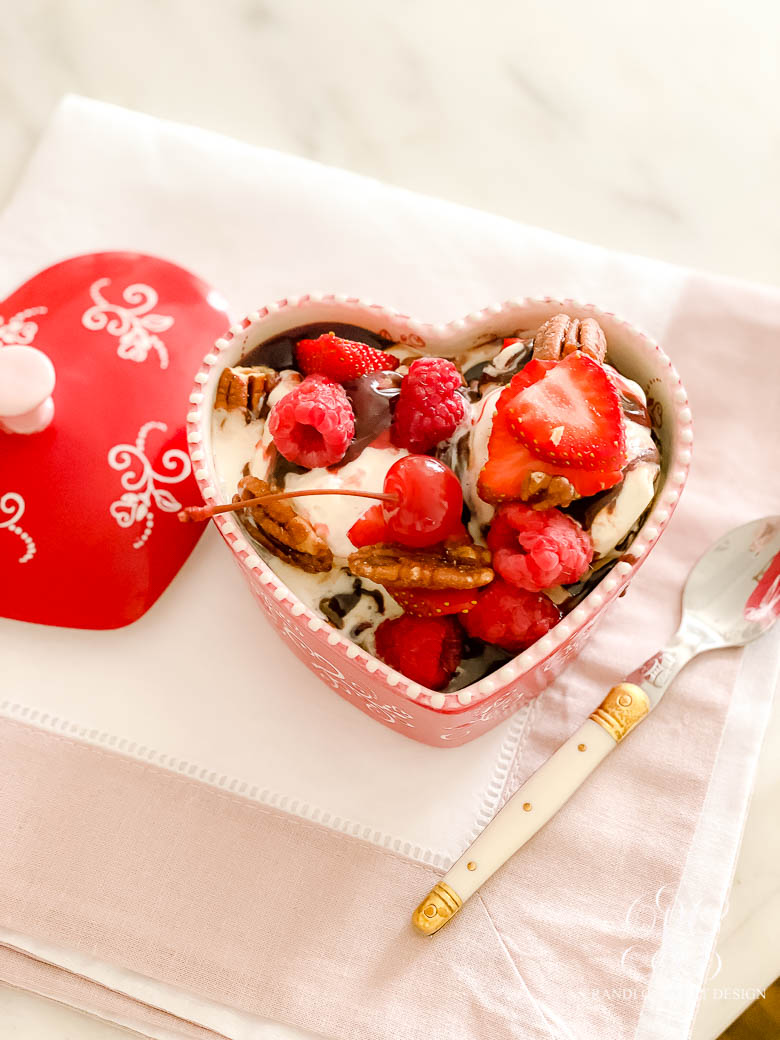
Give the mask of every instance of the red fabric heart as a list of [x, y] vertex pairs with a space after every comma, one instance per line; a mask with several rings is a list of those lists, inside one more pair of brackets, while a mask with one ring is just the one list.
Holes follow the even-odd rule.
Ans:
[[193, 375], [206, 349], [229, 325], [223, 303], [207, 285], [182, 268], [154, 257], [128, 253], [99, 253], [68, 259], [37, 274], [0, 305], [0, 352], [14, 342], [33, 345], [49, 355], [56, 369], [55, 419], [47, 431], [29, 436], [0, 433], [0, 617], [85, 629], [116, 629], [141, 617], [158, 598], [186, 560], [204, 529], [199, 525], [181, 525], [175, 515], [180, 506], [201, 500], [186, 451], [185, 424]]

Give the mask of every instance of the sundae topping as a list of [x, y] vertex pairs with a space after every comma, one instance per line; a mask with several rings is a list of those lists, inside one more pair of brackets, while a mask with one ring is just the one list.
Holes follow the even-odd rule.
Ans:
[[608, 501], [601, 504], [592, 517], [590, 527], [590, 534], [595, 555], [602, 558], [612, 551], [615, 547], [633, 527], [652, 500], [654, 492], [654, 478], [657, 471], [657, 463], [642, 461], [627, 471], [621, 487], [608, 494]]
[[[622, 476], [620, 467], [591, 469], [571, 464], [568, 453], [576, 446], [577, 427], [587, 420], [589, 405], [581, 401], [575, 407], [574, 420], [575, 436], [569, 437], [564, 411], [560, 407], [560, 401], [570, 395], [574, 401], [582, 390], [577, 378], [583, 364], [593, 365], [593, 361], [577, 356], [561, 363], [532, 361], [505, 388], [498, 399], [488, 446], [488, 459], [478, 477], [478, 492], [485, 501], [495, 504], [512, 499], [522, 499], [537, 509], [569, 505], [576, 497], [594, 495], [619, 483]], [[593, 408], [611, 408], [617, 392], [607, 378], [611, 398], [603, 404], [603, 386], [598, 386]], [[518, 439], [516, 432], [521, 426], [525, 438], [533, 442], [536, 432], [545, 456], [537, 453], [536, 445], [529, 447]], [[610, 451], [624, 457], [623, 432], [608, 442]], [[594, 419], [594, 427], [602, 434], [609, 428], [609, 437], [614, 432], [611, 426], [605, 427]], [[552, 378], [550, 393], [536, 388]], [[603, 445], [593, 450], [597, 460], [607, 450]], [[526, 393], [533, 395], [527, 409], [521, 402]], [[562, 461], [552, 461], [562, 442]], [[557, 374], [560, 368], [570, 368], [564, 377]], [[587, 466], [593, 466], [593, 458], [586, 458]], [[622, 432], [622, 420], [618, 409], [618, 418]], [[570, 369], [576, 364], [574, 379]]]
[[477, 606], [462, 617], [462, 623], [468, 634], [512, 652], [520, 652], [541, 638], [561, 617], [560, 611], [544, 594], [527, 591], [510, 584], [500, 578], [497, 579], [479, 594]]
[[368, 509], [353, 525], [348, 532], [348, 537], [351, 543], [357, 548], [390, 541], [391, 539], [387, 526], [381, 504], [376, 504]]
[[315, 339], [302, 339], [298, 341], [295, 353], [298, 368], [306, 375], [320, 373], [339, 383], [353, 380], [367, 373], [383, 370], [394, 370], [400, 362], [392, 355], [363, 343], [352, 341], [338, 337], [332, 331]]
[[389, 469], [385, 478], [383, 492], [396, 497], [396, 501], [385, 501], [382, 506], [384, 517], [391, 540], [401, 545], [414, 548], [425, 548], [443, 541], [455, 533], [460, 526], [463, 503], [461, 485], [452, 471], [436, 459], [421, 455], [408, 455], [394, 463]]
[[353, 410], [355, 419], [355, 429], [354, 438], [347, 451], [342, 464], [357, 458], [364, 448], [372, 443], [383, 433], [389, 429], [392, 421], [394, 407], [399, 395], [402, 378], [398, 372], [382, 370], [365, 374], [343, 384]]
[[[299, 515], [288, 500], [276, 500], [252, 505], [246, 509], [244, 522], [251, 535], [273, 554], [309, 573], [329, 572], [333, 564], [333, 554], [325, 542], [317, 533], [309, 521]], [[274, 489], [261, 479], [250, 476], [240, 479], [238, 486], [238, 493], [233, 499], [234, 503], [273, 493]]]
[[466, 403], [460, 390], [463, 385], [462, 376], [453, 362], [442, 358], [426, 357], [413, 361], [403, 381], [400, 396], [396, 406], [392, 430], [393, 442], [414, 452], [427, 452], [452, 435], [459, 424], [464, 420]]
[[375, 637], [377, 655], [387, 664], [414, 681], [433, 690], [442, 689], [448, 684], [460, 663], [462, 648], [462, 633], [455, 620], [448, 617], [437, 617], [423, 618], [404, 615], [398, 618], [383, 621], [376, 630]]
[[270, 368], [262, 367], [249, 368], [245, 367], [226, 368], [222, 373], [217, 388], [214, 408], [229, 411], [243, 409], [250, 413], [251, 417], [257, 418], [266, 397], [279, 381], [278, 374]]
[[385, 606], [384, 597], [381, 591], [364, 587], [360, 578], [354, 578], [348, 591], [339, 592], [322, 598], [319, 603], [320, 610], [335, 628], [341, 629], [345, 628], [345, 620], [358, 606], [363, 598], [373, 601], [374, 612], [380, 615], [385, 613]]
[[354, 433], [354, 417], [350, 403], [343, 388], [325, 376], [311, 375], [275, 404], [268, 419], [268, 429], [279, 452], [289, 461], [311, 468], [333, 465], [343, 458]]
[[593, 556], [593, 549], [589, 535], [572, 519], [556, 509], [536, 510], [520, 502], [501, 506], [494, 517], [488, 536], [488, 547], [493, 552], [493, 568], [507, 582], [529, 591], [540, 591], [554, 586], [576, 582], [584, 575]]
[[583, 354], [572, 354], [559, 363], [532, 361], [511, 381], [517, 392], [507, 407], [507, 422], [512, 433], [538, 456], [559, 466], [567, 465], [589, 470], [615, 470], [625, 465], [625, 436], [618, 392], [602, 366]]
[[321, 535], [328, 543], [335, 556], [345, 559], [355, 548], [348, 535], [351, 528], [371, 504], [365, 497], [382, 500], [383, 484], [388, 471], [405, 454], [399, 449], [368, 446], [354, 460], [329, 469], [321, 468], [286, 475], [284, 483], [285, 489], [295, 491], [333, 490], [330, 495], [306, 497], [296, 504], [296, 508], [314, 524]]
[[558, 360], [576, 351], [580, 351], [599, 363], [604, 361], [607, 350], [606, 338], [598, 322], [593, 318], [575, 319], [565, 314], [558, 314], [549, 319], [539, 327], [534, 338], [533, 358], [540, 360]]
[[348, 560], [350, 570], [356, 575], [367, 578], [386, 587], [397, 586], [430, 589], [474, 589], [488, 584], [495, 575], [490, 565], [491, 557], [488, 549], [468, 541], [451, 539], [440, 545], [424, 550], [407, 549], [397, 545], [382, 544], [364, 547], [351, 554]]
[[405, 612], [420, 617], [442, 616], [467, 612], [477, 604], [476, 592], [472, 589], [429, 589], [411, 588], [391, 585], [387, 587], [387, 591]]
[[568, 506], [579, 497], [577, 491], [567, 478], [559, 475], [555, 476], [541, 471], [530, 471], [525, 474], [521, 487], [521, 498], [535, 509], [542, 510]]
[[470, 388], [479, 396], [484, 396], [493, 387], [506, 385], [530, 360], [532, 352], [532, 340], [528, 337], [521, 338], [511, 337], [503, 339], [503, 348], [490, 360], [470, 370], [466, 373]]

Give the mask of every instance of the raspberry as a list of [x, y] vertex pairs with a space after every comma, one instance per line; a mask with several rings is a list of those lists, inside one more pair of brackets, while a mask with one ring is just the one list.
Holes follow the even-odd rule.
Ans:
[[590, 537], [573, 519], [556, 509], [536, 510], [522, 503], [512, 503], [501, 506], [493, 519], [487, 540], [493, 555], [493, 567], [502, 578], [514, 585], [533, 592], [577, 581], [586, 571], [593, 555], [593, 549]]
[[469, 635], [516, 653], [528, 648], [558, 622], [561, 616], [559, 609], [544, 595], [515, 587], [500, 578], [496, 579], [481, 592], [476, 608], [461, 616], [462, 624]]
[[417, 359], [413, 362], [402, 382], [400, 395], [396, 407], [392, 429], [395, 444], [416, 453], [425, 453], [452, 434], [465, 415], [465, 400], [458, 391], [462, 384], [462, 377], [456, 366], [449, 360], [433, 357]]
[[454, 674], [460, 662], [462, 649], [462, 635], [457, 623], [452, 617], [439, 617], [421, 618], [404, 614], [400, 617], [386, 620], [380, 624], [375, 633], [377, 655], [386, 663], [412, 680], [430, 689], [439, 690], [446, 686]]
[[268, 419], [268, 427], [278, 451], [289, 461], [311, 469], [335, 464], [342, 459], [354, 435], [354, 414], [343, 387], [323, 376], [315, 375], [308, 377], [275, 404]]
[[393, 370], [398, 367], [399, 361], [395, 356], [376, 349], [367, 344], [344, 339], [331, 332], [314, 339], [302, 339], [296, 344], [295, 353], [297, 366], [305, 374], [323, 374], [336, 381], [343, 383], [374, 371]]

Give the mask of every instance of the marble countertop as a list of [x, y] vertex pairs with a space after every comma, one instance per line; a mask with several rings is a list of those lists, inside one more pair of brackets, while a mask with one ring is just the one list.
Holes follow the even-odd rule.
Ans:
[[[315, 159], [614, 248], [780, 286], [780, 116], [776, 42], [780, 35], [780, 6], [772, 0], [745, 0], [737, 6], [706, 0], [658, 0], [649, 8], [607, 0], [596, 5], [560, 0], [541, 5], [511, 1], [456, 9], [444, 0], [401, 0], [379, 7], [360, 0], [226, 0], [218, 5], [166, 0], [135, 5], [96, 5], [88, 0], [32, 0], [6, 13], [0, 45], [0, 119], [4, 161], [0, 166], [0, 206], [7, 199], [51, 110], [64, 92], [77, 92]], [[775, 865], [780, 861], [780, 709], [774, 710], [729, 906], [693, 1036], [695, 1040], [712, 1040], [780, 971], [780, 879]], [[33, 997], [0, 987], [0, 1033], [11, 1040], [110, 1040], [121, 1031]]]

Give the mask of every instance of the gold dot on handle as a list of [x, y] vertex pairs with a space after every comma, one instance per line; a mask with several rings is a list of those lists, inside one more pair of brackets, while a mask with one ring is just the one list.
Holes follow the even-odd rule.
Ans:
[[523, 804], [523, 810], [527, 812], [530, 812], [532, 808], [531, 802], [527, 802]]
[[618, 704], [623, 707], [626, 707], [630, 706], [632, 702], [632, 698], [630, 694], [625, 693], [618, 696]]
[[581, 742], [578, 746], [578, 751], [580, 752], [584, 752], [587, 748], [586, 744], [582, 743]]
[[423, 911], [424, 915], [428, 918], [432, 918], [436, 915], [437, 911], [436, 907], [432, 904], [428, 904]]
[[467, 864], [467, 868], [470, 872], [471, 871], [475, 870], [477, 866], [477, 862], [471, 861]]

